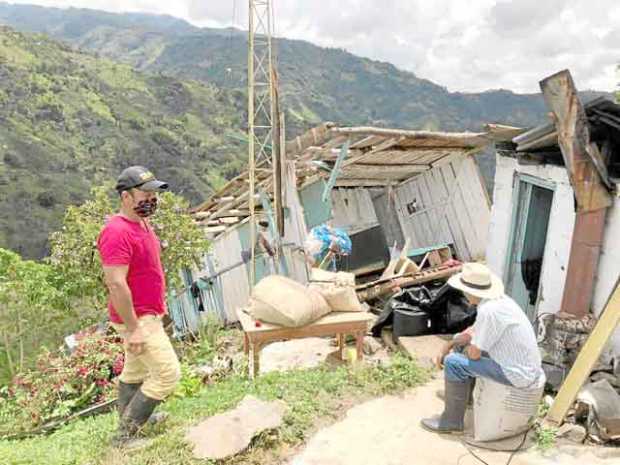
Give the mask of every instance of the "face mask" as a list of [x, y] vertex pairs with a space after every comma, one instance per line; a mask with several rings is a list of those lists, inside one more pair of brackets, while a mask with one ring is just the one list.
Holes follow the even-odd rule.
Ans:
[[148, 217], [154, 214], [157, 208], [157, 198], [152, 198], [152, 199], [140, 201], [133, 209], [136, 214], [141, 217], [144, 218]]

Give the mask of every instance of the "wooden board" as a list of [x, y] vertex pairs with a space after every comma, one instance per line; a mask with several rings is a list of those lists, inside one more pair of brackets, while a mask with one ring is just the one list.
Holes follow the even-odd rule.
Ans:
[[361, 302], [371, 300], [385, 294], [392, 292], [395, 287], [407, 287], [432, 281], [439, 279], [446, 279], [455, 274], [461, 271], [462, 266], [450, 267], [442, 266], [440, 267], [423, 270], [410, 276], [397, 277], [388, 279], [384, 279], [370, 283], [364, 284], [356, 287], [358, 298]]
[[333, 312], [314, 322], [312, 324], [296, 328], [286, 327], [268, 323], [261, 322], [261, 326], [256, 327], [254, 318], [242, 309], [238, 309], [237, 314], [244, 331], [248, 333], [266, 333], [278, 331], [301, 332], [307, 331], [312, 327], [319, 327], [337, 324], [345, 324], [364, 322], [369, 322], [375, 319], [375, 315], [368, 312]]
[[573, 404], [577, 395], [584, 383], [590, 375], [601, 354], [604, 347], [620, 321], [620, 285], [617, 284], [615, 289], [603, 312], [580, 352], [546, 417], [547, 422], [558, 425], [562, 423], [568, 410]]

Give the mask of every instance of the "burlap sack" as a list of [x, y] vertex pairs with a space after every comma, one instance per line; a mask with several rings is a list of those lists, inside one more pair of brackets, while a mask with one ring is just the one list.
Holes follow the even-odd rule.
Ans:
[[340, 286], [346, 286], [355, 287], [355, 276], [353, 273], [343, 272], [332, 272], [324, 270], [317, 268], [312, 268], [311, 273], [310, 281], [318, 283], [334, 283]]
[[271, 275], [261, 280], [253, 289], [250, 304], [250, 313], [255, 319], [287, 327], [300, 327], [311, 323], [328, 314], [331, 310], [325, 299], [316, 289], [312, 289], [283, 276]]
[[315, 283], [310, 286], [317, 290], [325, 299], [333, 312], [361, 312], [363, 309], [355, 291], [355, 288], [350, 286], [339, 286], [335, 284], [317, 284]]
[[353, 312], [364, 311], [357, 297], [355, 290], [355, 278], [354, 274], [345, 272], [331, 272], [323, 270], [314, 267], [311, 272], [311, 287], [320, 292], [328, 303], [332, 311], [341, 312]]

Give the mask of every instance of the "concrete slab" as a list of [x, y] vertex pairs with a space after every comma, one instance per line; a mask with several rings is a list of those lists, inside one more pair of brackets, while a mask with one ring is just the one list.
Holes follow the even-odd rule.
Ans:
[[417, 360], [420, 365], [425, 368], [431, 368], [434, 366], [432, 359], [438, 355], [445, 342], [450, 339], [450, 336], [440, 335], [426, 335], [428, 336], [400, 337], [398, 339], [398, 346], [403, 350], [411, 357]]
[[[443, 380], [439, 378], [400, 397], [390, 396], [375, 399], [350, 409], [343, 420], [315, 434], [300, 453], [289, 461], [289, 465], [402, 465], [421, 464], [444, 465], [472, 465], [480, 463], [468, 452], [463, 443], [464, 436], [440, 435], [426, 431], [418, 425], [421, 419], [441, 412], [444, 403], [436, 396], [436, 390], [442, 387]], [[619, 463], [617, 458], [606, 457], [584, 448], [566, 450], [561, 448], [545, 457], [534, 449], [516, 454], [511, 463], [515, 465], [549, 465], [554, 464], [581, 465], [585, 464], [610, 465]], [[510, 454], [505, 452], [471, 449], [490, 465], [505, 465]]]
[[282, 423], [287, 406], [281, 401], [266, 402], [247, 395], [234, 410], [218, 415], [209, 418], [189, 429], [185, 439], [193, 448], [193, 455], [199, 459], [220, 460], [238, 454], [247, 448], [253, 437], [263, 431], [279, 427]]

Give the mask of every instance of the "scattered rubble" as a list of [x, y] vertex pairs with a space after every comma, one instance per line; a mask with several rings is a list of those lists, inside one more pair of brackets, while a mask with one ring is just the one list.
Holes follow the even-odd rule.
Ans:
[[556, 434], [556, 438], [563, 438], [567, 439], [572, 442], [579, 443], [583, 443], [587, 436], [587, 431], [583, 426], [571, 423], [564, 423], [558, 430]]
[[363, 349], [363, 351], [365, 355], [369, 356], [373, 355], [382, 348], [383, 348], [383, 345], [374, 338], [368, 336], [364, 338]]

